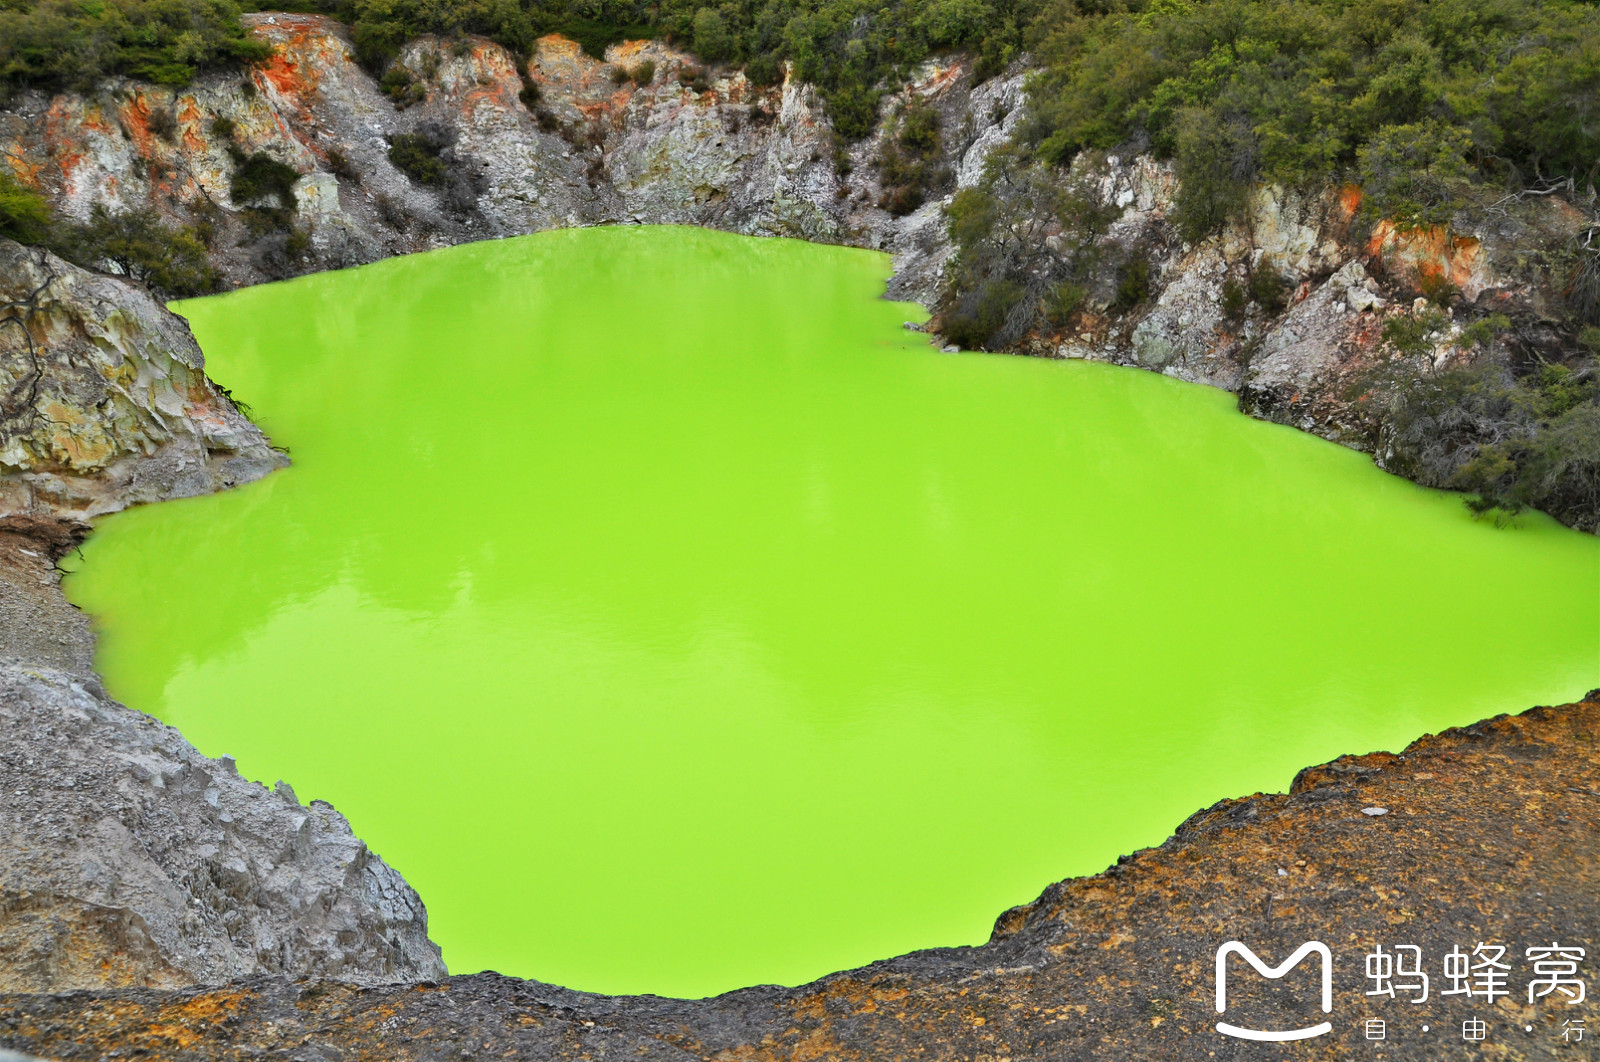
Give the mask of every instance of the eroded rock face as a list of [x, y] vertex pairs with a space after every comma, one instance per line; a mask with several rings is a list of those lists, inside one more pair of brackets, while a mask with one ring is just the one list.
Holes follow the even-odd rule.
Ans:
[[[795, 81], [758, 88], [740, 72], [701, 69], [690, 57], [658, 43], [637, 41], [613, 46], [602, 64], [562, 37], [545, 37], [523, 69], [509, 52], [490, 41], [420, 39], [405, 47], [398, 63], [414, 78], [420, 97], [400, 110], [353, 58], [343, 27], [318, 15], [260, 14], [245, 16], [254, 33], [276, 47], [273, 58], [246, 76], [208, 74], [180, 91], [120, 81], [95, 98], [22, 94], [0, 113], [0, 148], [19, 178], [43, 191], [62, 214], [84, 221], [98, 202], [116, 211], [149, 206], [179, 221], [205, 220], [226, 233], [214, 243], [216, 265], [235, 283], [248, 283], [472, 240], [582, 224], [677, 223], [874, 247], [895, 253], [915, 278], [896, 294], [929, 300], [946, 249], [937, 201], [912, 218], [897, 220], [878, 207], [877, 136], [852, 148], [849, 177], [839, 175], [831, 133], [813, 89]], [[975, 172], [1020, 95], [1021, 74], [973, 88], [969, 64], [957, 60], [924, 65], [907, 89], [940, 109], [945, 131], [945, 167], [953, 174]], [[230, 196], [232, 153], [264, 153], [298, 171], [296, 222], [311, 238], [303, 258], [287, 262], [263, 253]], [[414, 181], [391, 164], [389, 142], [429, 124], [452, 131], [456, 167], [475, 189], [475, 198]], [[151, 132], [153, 111], [169, 112], [175, 131], [165, 138]], [[655, 76], [643, 84], [615, 77], [653, 63]], [[524, 82], [537, 87], [533, 111], [523, 101]], [[905, 94], [885, 101], [890, 115]]]
[[142, 287], [71, 265], [45, 252], [0, 239], [0, 521], [25, 515], [78, 522], [139, 503], [197, 495], [256, 479], [288, 462], [205, 376], [201, 353], [183, 320], [164, 309]]
[[[1444, 309], [1445, 324], [1430, 340], [1434, 365], [1465, 362], [1472, 350], [1459, 344], [1463, 324], [1473, 312], [1548, 313], [1554, 285], [1526, 248], [1557, 245], [1580, 229], [1580, 214], [1556, 199], [1522, 203], [1479, 235], [1450, 234], [1443, 229], [1403, 229], [1362, 218], [1360, 190], [1345, 188], [1310, 197], [1269, 186], [1255, 189], [1242, 216], [1196, 246], [1184, 243], [1171, 223], [1178, 187], [1172, 167], [1152, 159], [1085, 156], [1073, 163], [1072, 178], [1118, 214], [1098, 243], [1108, 264], [1140, 256], [1151, 264], [1150, 297], [1124, 314], [1110, 311], [1117, 276], [1103, 270], [1087, 313], [1063, 333], [1036, 336], [1025, 343], [1028, 352], [1045, 356], [1098, 360], [1138, 367], [1239, 393], [1241, 409], [1257, 417], [1290, 425], [1354, 448], [1371, 450], [1376, 428], [1357, 407], [1363, 376], [1395, 355], [1381, 341], [1385, 320], [1427, 310], [1415, 297], [1430, 284], [1458, 292], [1467, 313]], [[1251, 303], [1231, 313], [1224, 298], [1228, 284], [1244, 289], [1253, 273], [1269, 269], [1281, 279], [1283, 307], [1272, 311]]]
[[[1435, 1062], [1442, 1048], [1458, 1059], [1590, 1057], [1562, 1040], [1562, 1021], [1577, 1010], [1559, 997], [1527, 1001], [1525, 948], [1557, 942], [1592, 945], [1600, 903], [1600, 690], [1581, 703], [1505, 716], [1420, 740], [1401, 753], [1346, 757], [1300, 773], [1288, 794], [1224, 801], [1189, 818], [1161, 847], [1136, 852], [1103, 874], [1054, 884], [1034, 903], [1003, 914], [986, 946], [919, 952], [794, 988], [754, 988], [703, 1001], [600, 997], [490, 974], [358, 992], [345, 987], [258, 979], [215, 990], [0, 997], [0, 1043], [69, 1060], [139, 1050], [172, 1060], [284, 1057], [405, 1062], [445, 1058], [791, 1060], [798, 1059], [1103, 1060], [1232, 1058], [1326, 1059], [1366, 1057], [1365, 1019], [1388, 1019], [1383, 1058]], [[1494, 1006], [1438, 995], [1447, 983], [1436, 977], [1429, 1007], [1369, 996], [1363, 957], [1379, 944], [1414, 943], [1435, 975], [1450, 948], [1472, 950], [1480, 940], [1507, 947], [1513, 991]], [[1333, 1013], [1319, 1008], [1314, 963], [1270, 992], [1240, 964], [1227, 1018], [1262, 1029], [1302, 1028], [1329, 1019], [1335, 1028], [1314, 1039], [1265, 1047], [1226, 1038], [1215, 1030], [1215, 953], [1236, 938], [1276, 965], [1307, 940], [1325, 941], [1333, 952]], [[1489, 1025], [1486, 1041], [1463, 1042], [1460, 1023], [1476, 1015]]]
[[31, 535], [0, 531], [0, 936], [0, 990], [51, 991], [90, 987], [187, 985], [268, 973], [372, 983], [437, 978], [445, 973], [438, 950], [428, 939], [425, 909], [413, 889], [353, 835], [344, 818], [321, 800], [303, 807], [286, 785], [274, 791], [239, 777], [230, 760], [203, 757], [173, 728], [110, 701], [92, 670], [93, 641], [85, 617], [63, 599], [53, 561], [69, 539], [51, 545], [35, 526]]

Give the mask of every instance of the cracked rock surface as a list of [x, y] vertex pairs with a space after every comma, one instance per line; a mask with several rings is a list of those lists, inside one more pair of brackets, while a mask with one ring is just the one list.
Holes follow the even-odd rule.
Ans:
[[302, 806], [285, 783], [273, 791], [237, 776], [231, 760], [203, 757], [173, 728], [109, 700], [91, 668], [92, 639], [85, 618], [62, 598], [51, 550], [35, 537], [0, 532], [0, 796], [0, 989], [39, 991], [98, 986], [165, 986], [219, 982], [261, 972], [343, 979], [366, 983], [437, 977], [445, 972], [437, 949], [428, 939], [424, 905], [401, 877], [355, 837], [343, 817], [324, 801]]
[[288, 461], [205, 375], [203, 356], [184, 322], [138, 285], [71, 265], [49, 253], [0, 238], [0, 525], [20, 519], [80, 521], [140, 503], [202, 494], [259, 478]]

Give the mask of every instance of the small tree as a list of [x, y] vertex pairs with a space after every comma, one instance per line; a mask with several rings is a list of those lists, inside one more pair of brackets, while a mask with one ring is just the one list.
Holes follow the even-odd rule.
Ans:
[[728, 58], [732, 50], [732, 38], [722, 14], [717, 9], [702, 7], [696, 13], [693, 20], [693, 49], [702, 59], [713, 62]]
[[10, 174], [0, 169], [0, 235], [25, 244], [42, 242], [48, 234], [51, 221], [50, 209], [42, 196], [37, 192], [21, 184]]
[[89, 224], [71, 228], [59, 242], [62, 254], [79, 262], [108, 265], [165, 298], [194, 296], [217, 290], [221, 278], [210, 263], [205, 245], [191, 229], [165, 224], [154, 210], [143, 209], [113, 215], [101, 204], [95, 205]]

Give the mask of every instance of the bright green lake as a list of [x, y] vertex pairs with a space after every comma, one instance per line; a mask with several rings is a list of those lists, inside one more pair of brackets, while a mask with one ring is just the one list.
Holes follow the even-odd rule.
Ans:
[[982, 942], [999, 912], [1066, 876], [1097, 871], [1219, 798], [1287, 787], [1298, 767], [1600, 687], [1600, 543], [1533, 514], [1507, 530], [1472, 520], [1458, 499], [1379, 473], [1364, 455], [1239, 415], [1226, 393], [1107, 365], [937, 353], [901, 324], [923, 312], [881, 299], [888, 259], [861, 251], [674, 228], [608, 228], [481, 243], [184, 303], [215, 377], [241, 397], [296, 464], [244, 490], [130, 511], [100, 524], [67, 588], [101, 627], [100, 664], [115, 695], [180, 727], [206, 753], [236, 755], [242, 774], [331, 801], [421, 893], [453, 973], [487, 968], [598, 991], [699, 995], [759, 982], [793, 982], [920, 947]]

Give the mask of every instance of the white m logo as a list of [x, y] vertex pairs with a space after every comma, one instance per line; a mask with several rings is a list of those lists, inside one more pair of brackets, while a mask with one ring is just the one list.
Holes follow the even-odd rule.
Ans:
[[[1239, 954], [1261, 975], [1269, 979], [1280, 979], [1310, 954], [1315, 953], [1322, 958], [1322, 1011], [1329, 1014], [1332, 1009], [1332, 958], [1329, 949], [1322, 942], [1312, 941], [1304, 944], [1279, 966], [1270, 968], [1240, 941], [1230, 941], [1221, 946], [1216, 953], [1216, 1012], [1223, 1014], [1226, 1008], [1227, 957], [1231, 954]], [[1303, 1029], [1280, 1032], [1271, 1032], [1241, 1028], [1219, 1021], [1215, 1027], [1220, 1033], [1245, 1039], [1261, 1041], [1285, 1041], [1305, 1039], [1331, 1032], [1331, 1023], [1327, 1022]]]

